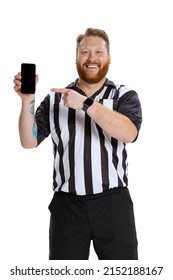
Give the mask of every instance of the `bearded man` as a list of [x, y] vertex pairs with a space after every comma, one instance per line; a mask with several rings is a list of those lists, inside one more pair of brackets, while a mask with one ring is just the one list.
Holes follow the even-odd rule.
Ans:
[[105, 31], [100, 29], [88, 28], [85, 33], [77, 36], [76, 55], [76, 66], [79, 77], [65, 88], [53, 88], [34, 113], [35, 94], [21, 94], [21, 72], [14, 76], [14, 89], [22, 99], [22, 107], [19, 122], [19, 131], [21, 143], [24, 148], [30, 148], [37, 147], [47, 136], [51, 135], [54, 153], [53, 176], [53, 186], [54, 194], [49, 207], [50, 212], [49, 245], [49, 260], [85, 260], [89, 258], [91, 240], [99, 260], [138, 260], [138, 245], [134, 215], [133, 203], [128, 189], [127, 162], [126, 144], [133, 142], [137, 139], [142, 121], [142, 114], [140, 102], [137, 93], [124, 85], [119, 85], [106, 78], [111, 60], [109, 38]]

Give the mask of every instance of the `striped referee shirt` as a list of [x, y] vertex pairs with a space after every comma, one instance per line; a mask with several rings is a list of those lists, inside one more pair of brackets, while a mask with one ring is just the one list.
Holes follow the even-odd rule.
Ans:
[[[61, 93], [54, 93], [50, 92], [45, 98], [37, 109], [35, 117], [38, 128], [38, 137], [37, 135], [38, 146], [50, 133], [53, 144], [54, 161], [53, 172], [53, 187], [54, 191], [59, 191], [68, 192], [79, 195], [89, 195], [103, 192], [116, 187], [126, 187], [128, 184], [127, 169], [128, 165], [126, 148], [126, 144], [108, 135], [82, 110], [75, 110], [70, 108], [64, 107]], [[139, 131], [142, 120], [142, 115], [140, 102], [137, 93], [123, 85], [116, 85], [112, 82], [106, 79], [104, 86], [101, 91], [98, 91], [91, 96], [92, 99], [97, 100], [99, 95], [99, 102], [111, 109], [119, 112], [127, 116], [135, 125], [139, 133]], [[81, 90], [77, 86], [77, 80], [66, 87], [73, 89], [82, 94]]]

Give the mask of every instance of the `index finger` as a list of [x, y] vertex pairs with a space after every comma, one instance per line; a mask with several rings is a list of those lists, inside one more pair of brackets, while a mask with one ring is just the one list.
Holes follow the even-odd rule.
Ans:
[[21, 78], [21, 72], [17, 72], [19, 73], [15, 75], [14, 78], [20, 80]]
[[51, 91], [54, 92], [58, 92], [65, 93], [69, 90], [68, 89], [62, 88], [52, 88]]

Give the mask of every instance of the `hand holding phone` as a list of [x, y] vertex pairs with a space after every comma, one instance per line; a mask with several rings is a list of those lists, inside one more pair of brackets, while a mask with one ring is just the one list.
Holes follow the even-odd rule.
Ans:
[[36, 72], [36, 65], [31, 63], [22, 63], [21, 66], [21, 93], [24, 94], [33, 94], [35, 93], [36, 77], [35, 78]]

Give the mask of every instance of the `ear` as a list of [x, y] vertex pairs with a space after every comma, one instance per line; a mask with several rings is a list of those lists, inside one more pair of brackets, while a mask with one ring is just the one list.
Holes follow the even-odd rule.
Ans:
[[110, 54], [108, 54], [108, 59], [110, 65], [111, 63], [111, 58]]

